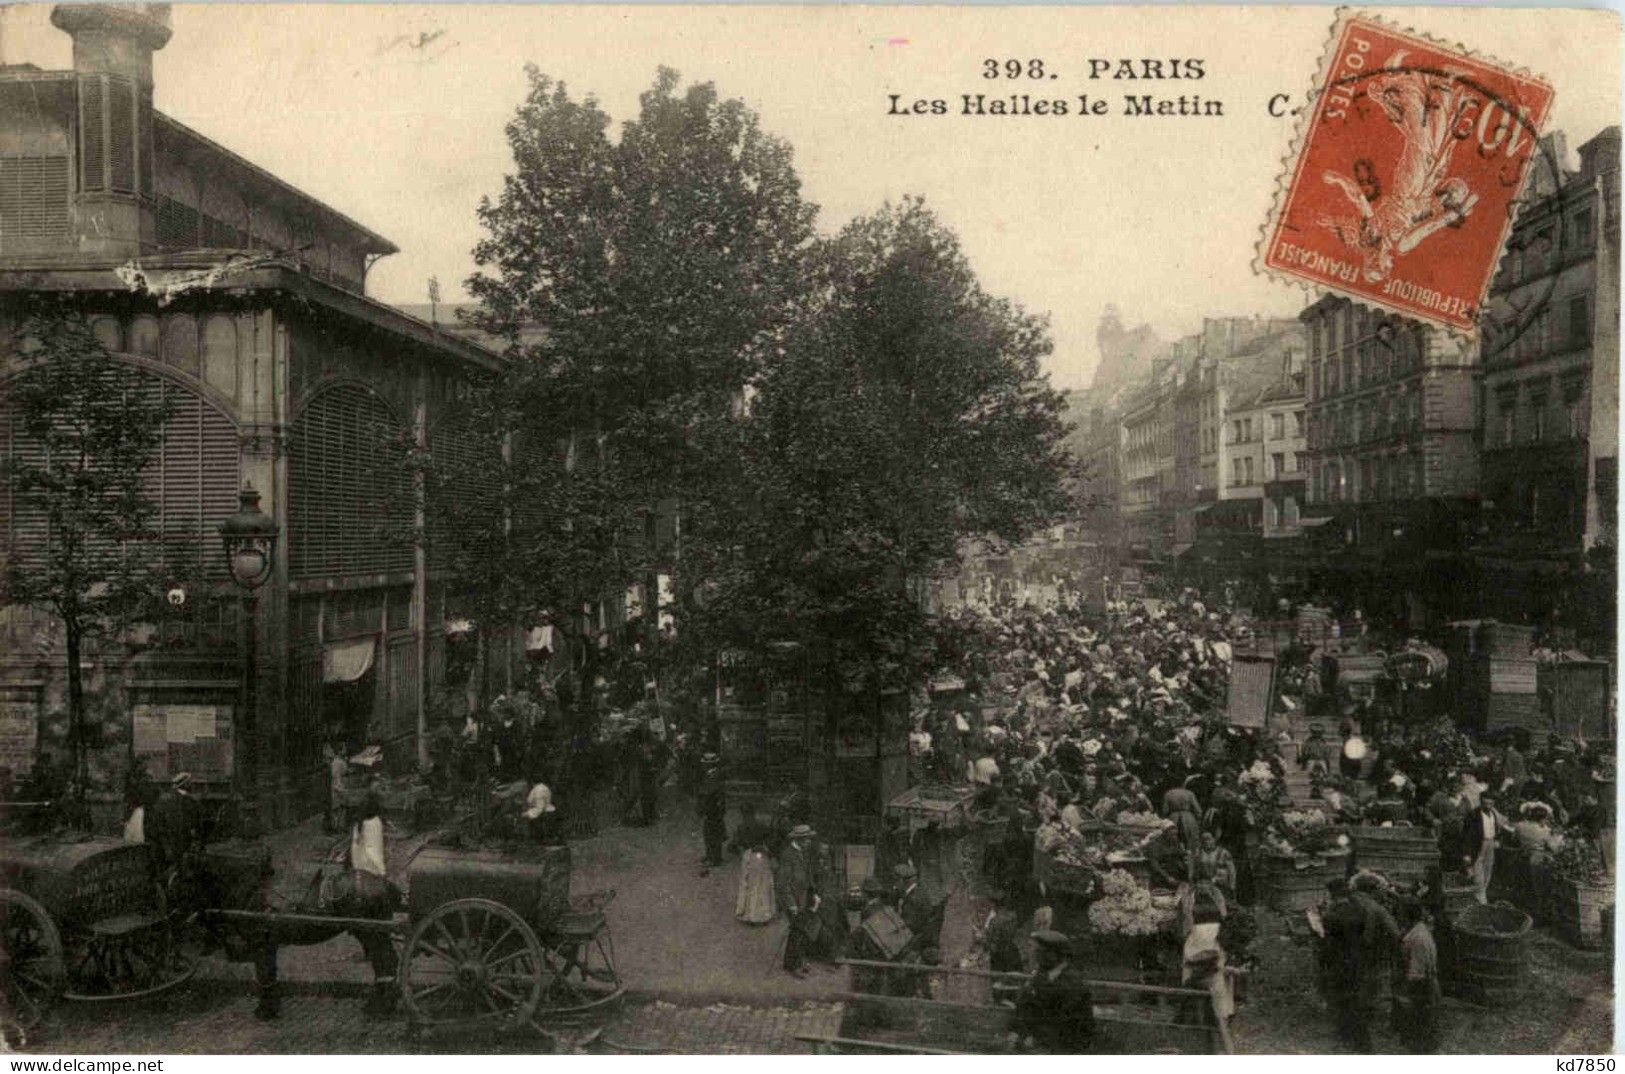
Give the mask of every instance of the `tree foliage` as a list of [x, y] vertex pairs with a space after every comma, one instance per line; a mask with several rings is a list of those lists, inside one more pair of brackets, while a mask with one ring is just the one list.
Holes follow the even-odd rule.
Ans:
[[[481, 271], [467, 282], [481, 306], [474, 323], [504, 342], [506, 365], [490, 382], [476, 386], [423, 461], [429, 537], [488, 627], [547, 621], [567, 632], [593, 633], [594, 606], [649, 578], [663, 554], [650, 542], [651, 513], [695, 497], [717, 476], [694, 448], [708, 426], [727, 420], [728, 401], [759, 365], [765, 342], [776, 336], [795, 302], [814, 209], [802, 202], [788, 147], [761, 130], [757, 117], [738, 100], [723, 100], [709, 83], [680, 89], [678, 73], [663, 68], [640, 100], [640, 113], [611, 141], [609, 118], [592, 98], [575, 100], [565, 87], [531, 68], [529, 93], [506, 130], [515, 164], [499, 196], [478, 208], [486, 234], [474, 252]], [[461, 438], [481, 447], [458, 458], [442, 445]], [[469, 496], [477, 481], [498, 487], [487, 495]], [[504, 439], [508, 463], [491, 466]]]
[[61, 619], [65, 632], [70, 715], [69, 742], [74, 772], [81, 772], [85, 732], [80, 664], [82, 639], [116, 629], [143, 612], [162, 588], [166, 558], [154, 526], [156, 507], [144, 474], [160, 447], [172, 407], [153, 379], [134, 372], [109, 355], [80, 316], [49, 305], [26, 312], [9, 347], [21, 368], [6, 381], [7, 410], [15, 431], [35, 449], [14, 454], [0, 464], [17, 523], [7, 539], [3, 602], [50, 609]]
[[728, 471], [722, 494], [695, 512], [695, 568], [713, 583], [693, 618], [702, 645], [764, 637], [794, 638], [823, 650], [849, 685], [907, 686], [930, 645], [928, 620], [915, 587], [955, 564], [961, 540], [977, 536], [1016, 541], [1065, 512], [1071, 460], [1062, 448], [1061, 397], [1047, 386], [1039, 365], [1051, 347], [1045, 321], [983, 291], [952, 233], [916, 198], [858, 220], [818, 248], [808, 265], [807, 300], [754, 382], [750, 414], [720, 433], [707, 456]]
[[458, 523], [467, 534], [467, 574], [515, 596], [492, 610], [507, 620], [572, 610], [648, 578], [663, 552], [646, 541], [649, 511], [676, 504], [681, 526], [678, 590], [681, 655], [696, 667], [713, 661], [718, 648], [794, 638], [818, 646], [851, 682], [901, 683], [931, 643], [916, 584], [948, 568], [965, 537], [1017, 540], [1065, 511], [1069, 473], [1060, 400], [1039, 371], [1051, 346], [1045, 321], [983, 291], [952, 233], [916, 199], [888, 207], [821, 241], [813, 238], [814, 207], [802, 200], [788, 145], [763, 132], [755, 115], [708, 84], [680, 88], [678, 74], [663, 68], [616, 140], [603, 110], [532, 69], [530, 91], [507, 130], [515, 165], [499, 196], [478, 209], [487, 234], [475, 251], [482, 271], [467, 284], [482, 306], [475, 323], [505, 342], [507, 366], [475, 399], [474, 425], [511, 436], [504, 505]]

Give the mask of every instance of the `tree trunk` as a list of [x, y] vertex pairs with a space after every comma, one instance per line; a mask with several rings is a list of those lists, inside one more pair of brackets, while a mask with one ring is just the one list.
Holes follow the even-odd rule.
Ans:
[[84, 747], [84, 709], [81, 667], [82, 632], [76, 615], [65, 616], [67, 675], [69, 714], [68, 740], [75, 804], [83, 803], [86, 779], [86, 762]]

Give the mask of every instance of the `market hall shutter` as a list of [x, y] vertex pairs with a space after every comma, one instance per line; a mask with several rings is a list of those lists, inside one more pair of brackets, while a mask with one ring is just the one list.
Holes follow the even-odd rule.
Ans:
[[98, 191], [106, 189], [105, 169], [106, 161], [106, 80], [103, 76], [89, 75], [81, 78], [79, 84], [79, 116], [81, 173], [80, 188], [85, 191]]
[[[217, 551], [217, 525], [237, 509], [240, 463], [237, 430], [233, 421], [190, 389], [154, 375], [127, 368], [122, 371], [123, 383], [109, 390], [163, 392], [173, 408], [159, 448], [144, 474], [144, 486], [156, 509], [151, 523], [162, 539], [162, 557], [178, 576], [224, 577], [224, 561]], [[23, 556], [43, 553], [47, 537], [46, 520], [38, 512], [22, 510], [0, 478], [0, 536]], [[44, 461], [42, 447], [24, 434], [11, 407], [0, 405], [0, 456], [38, 464]]]
[[403, 538], [413, 501], [410, 481], [393, 448], [405, 430], [378, 396], [359, 384], [340, 384], [324, 389], [310, 400], [294, 423], [289, 446], [290, 498], [288, 560], [291, 577], [296, 579], [407, 571], [413, 568], [412, 546]]
[[69, 159], [64, 156], [21, 156], [17, 157], [0, 157], [0, 253], [8, 247], [21, 245], [17, 240], [61, 239], [67, 236], [69, 228]]

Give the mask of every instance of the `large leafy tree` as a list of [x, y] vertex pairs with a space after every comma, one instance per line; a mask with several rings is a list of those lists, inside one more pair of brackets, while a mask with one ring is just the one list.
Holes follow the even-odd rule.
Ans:
[[8, 347], [20, 368], [4, 385], [12, 431], [33, 449], [12, 454], [0, 467], [17, 522], [6, 544], [3, 602], [51, 609], [64, 627], [69, 711], [68, 747], [77, 785], [83, 790], [87, 731], [80, 659], [86, 637], [116, 630], [148, 607], [163, 578], [163, 559], [153, 526], [156, 509], [143, 475], [160, 447], [171, 407], [150, 377], [139, 376], [110, 356], [80, 316], [50, 304], [26, 311]]
[[849, 688], [906, 687], [916, 681], [931, 644], [930, 620], [918, 598], [917, 583], [952, 567], [965, 538], [1015, 541], [1067, 512], [1075, 465], [1063, 447], [1062, 398], [1048, 386], [1039, 365], [1051, 346], [1045, 321], [983, 291], [953, 234], [916, 198], [860, 219], [820, 246], [808, 265], [807, 301], [753, 382], [749, 412], [716, 433], [706, 457], [729, 461], [717, 489], [730, 489], [695, 512], [695, 555], [711, 584], [692, 614], [695, 640], [708, 645], [768, 636], [800, 640], [820, 652]]
[[[474, 250], [481, 271], [467, 282], [480, 307], [474, 323], [504, 342], [506, 367], [470, 399], [468, 425], [507, 439], [502, 495], [486, 506], [428, 495], [431, 534], [440, 521], [466, 584], [498, 597], [487, 607], [491, 627], [547, 619], [564, 630], [592, 624], [594, 604], [649, 578], [658, 555], [647, 539], [651, 511], [688, 514], [688, 504], [710, 499], [719, 474], [701, 448], [718, 439], [707, 430], [728, 420], [730, 401], [762, 365], [763, 355], [794, 309], [815, 210], [802, 201], [788, 146], [764, 132], [752, 111], [706, 84], [681, 88], [678, 73], [663, 68], [616, 140], [609, 135], [610, 119], [591, 97], [581, 100], [533, 68], [529, 93], [506, 130], [515, 164], [499, 195], [478, 208], [487, 235]], [[431, 448], [429, 484], [458, 489], [457, 465]], [[595, 660], [595, 642], [580, 649]]]

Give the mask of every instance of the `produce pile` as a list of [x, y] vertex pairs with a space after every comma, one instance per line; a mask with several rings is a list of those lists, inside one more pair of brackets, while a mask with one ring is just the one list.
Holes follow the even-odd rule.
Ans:
[[1154, 832], [1173, 826], [1173, 820], [1149, 812], [1122, 811], [1116, 817], [1116, 823], [1120, 826], [1150, 829]]
[[1609, 884], [1608, 868], [1597, 846], [1589, 840], [1571, 839], [1565, 840], [1552, 851], [1547, 859], [1547, 868], [1555, 875], [1565, 880], [1585, 884]]
[[1284, 856], [1296, 856], [1330, 852], [1347, 848], [1350, 842], [1348, 836], [1335, 828], [1324, 812], [1312, 810], [1289, 810], [1275, 814], [1270, 820], [1263, 836], [1263, 845], [1269, 850]]
[[1158, 934], [1171, 927], [1177, 916], [1177, 901], [1165, 900], [1160, 905], [1153, 897], [1151, 892], [1126, 871], [1114, 868], [1102, 879], [1102, 896], [1089, 907], [1088, 920], [1095, 931], [1105, 934], [1127, 936], [1148, 936]]
[[1147, 843], [1172, 823], [1160, 818], [1153, 818], [1157, 824], [1130, 824], [1123, 821], [1124, 814], [1119, 816], [1118, 826], [1096, 828], [1084, 831], [1078, 831], [1062, 826], [1061, 832], [1065, 840], [1050, 851], [1052, 859], [1068, 864], [1100, 868], [1109, 861], [1139, 854]]

